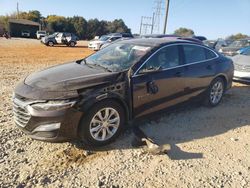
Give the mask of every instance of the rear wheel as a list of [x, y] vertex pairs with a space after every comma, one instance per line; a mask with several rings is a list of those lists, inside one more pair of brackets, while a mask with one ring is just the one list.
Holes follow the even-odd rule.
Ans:
[[206, 95], [205, 105], [213, 107], [218, 105], [221, 101], [225, 90], [225, 83], [223, 79], [219, 77], [215, 79], [214, 79], [210, 85], [210, 87], [209, 87], [207, 92]]
[[102, 102], [101, 102], [92, 107], [88, 113], [82, 120], [80, 124], [80, 138], [87, 144], [93, 146], [100, 146], [105, 145], [115, 140], [121, 132], [124, 126], [125, 120], [125, 114], [124, 110], [120, 104], [112, 100], [107, 100]]
[[54, 42], [53, 41], [49, 41], [48, 44], [48, 46], [52, 47], [53, 45], [54, 47]]
[[76, 45], [75, 42], [71, 41], [69, 44], [70, 47], [74, 47]]

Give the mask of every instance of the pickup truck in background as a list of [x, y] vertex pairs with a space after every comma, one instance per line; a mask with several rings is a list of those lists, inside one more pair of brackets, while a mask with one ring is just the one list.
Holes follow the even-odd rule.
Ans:
[[46, 31], [40, 31], [42, 30], [36, 32], [37, 39], [41, 39], [41, 38], [46, 36]]

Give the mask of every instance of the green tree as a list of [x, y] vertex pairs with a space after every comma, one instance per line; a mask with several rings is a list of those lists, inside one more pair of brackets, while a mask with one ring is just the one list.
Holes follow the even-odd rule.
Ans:
[[231, 35], [228, 37], [227, 38], [227, 39], [232, 40], [236, 40], [243, 39], [248, 37], [249, 36], [241, 33], [237, 33], [239, 34]]
[[122, 19], [117, 19], [111, 22], [108, 22], [107, 30], [111, 33], [118, 32], [126, 32], [130, 33], [131, 31], [126, 25]]
[[3, 30], [7, 31], [8, 29], [8, 19], [10, 19], [6, 16], [0, 16], [0, 24], [2, 28], [2, 30]]
[[194, 35], [194, 31], [192, 29], [184, 28], [183, 29], [182, 27], [174, 31], [174, 34], [180, 36], [185, 37], [189, 37]]
[[78, 16], [74, 16], [74, 17], [67, 18], [67, 31], [70, 32], [75, 33], [78, 37], [82, 39], [86, 39], [87, 31], [87, 21], [82, 17]]
[[24, 19], [30, 20], [36, 22], [40, 22], [41, 17], [41, 13], [40, 12], [36, 10], [31, 10], [33, 11], [26, 12], [22, 12], [19, 14], [19, 18]]
[[101, 33], [97, 33], [98, 28], [100, 24], [99, 20], [97, 19], [90, 19], [87, 24], [87, 34], [86, 38], [88, 39], [92, 39], [96, 36], [100, 36], [99, 34]]
[[[34, 10], [27, 12], [21, 12], [18, 17], [21, 19], [25, 19], [33, 21], [38, 22], [42, 25], [42, 29], [46, 30], [51, 33], [56, 32], [70, 32], [74, 33], [81, 39], [92, 39], [96, 36], [100, 36], [105, 34], [117, 32], [130, 32], [130, 30], [127, 26], [122, 19], [117, 19], [113, 21], [107, 21], [103, 20], [99, 21], [98, 19], [91, 19], [87, 21], [82, 17], [78, 16], [70, 17], [66, 18], [62, 16], [54, 15], [50, 15], [46, 17], [46, 18], [42, 16], [40, 12], [36, 10]], [[0, 24], [2, 29], [8, 30], [8, 18], [17, 18], [16, 12], [12, 13], [12, 14], [4, 16], [0, 16]]]
[[54, 15], [51, 15], [47, 16], [46, 20], [47, 26], [47, 30], [50, 32], [63, 32], [67, 31], [67, 27], [66, 27], [68, 23], [65, 17], [61, 16]]

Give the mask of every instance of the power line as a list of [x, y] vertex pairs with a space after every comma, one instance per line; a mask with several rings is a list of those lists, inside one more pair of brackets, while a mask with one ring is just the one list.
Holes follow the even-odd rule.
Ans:
[[140, 35], [145, 34], [143, 35], [148, 34], [152, 33], [150, 34], [152, 34], [153, 28], [153, 19], [154, 15], [153, 17], [142, 16], [141, 18], [140, 31]]
[[156, 0], [155, 3], [155, 7], [153, 8], [154, 10], [154, 19], [153, 23], [154, 23], [153, 29], [153, 33], [155, 33], [159, 34], [160, 32], [161, 19], [162, 15], [162, 11], [164, 10], [163, 1], [164, 0]]

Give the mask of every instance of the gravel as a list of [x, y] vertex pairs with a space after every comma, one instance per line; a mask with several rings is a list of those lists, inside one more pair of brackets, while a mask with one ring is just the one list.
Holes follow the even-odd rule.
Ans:
[[135, 124], [140, 124], [144, 132], [160, 144], [171, 144], [171, 149], [167, 154], [153, 155], [142, 148], [134, 148], [130, 145], [133, 138], [132, 130], [128, 130], [114, 143], [101, 149], [92, 151], [86, 150], [80, 142], [54, 144], [32, 140], [24, 134], [14, 125], [12, 113], [11, 99], [13, 90], [18, 81], [30, 73], [52, 65], [79, 58], [92, 52], [85, 48], [48, 48], [39, 44], [37, 40], [23, 40], [19, 39], [7, 40], [0, 38], [0, 101], [0, 187], [115, 187], [219, 187], [250, 187], [250, 114], [250, 86], [235, 83], [233, 88], [226, 94], [221, 104], [215, 108], [207, 108], [197, 104], [186, 106], [170, 112], [166, 112]]

